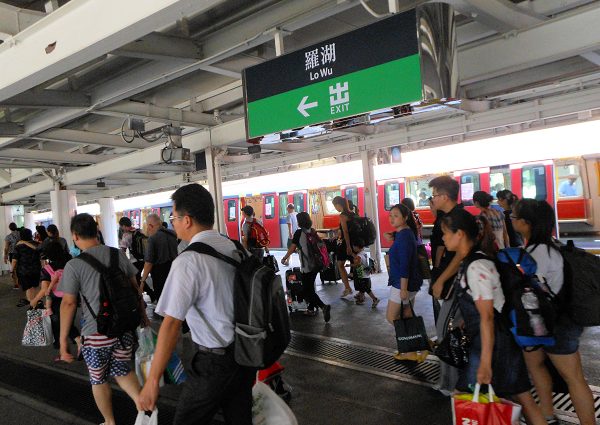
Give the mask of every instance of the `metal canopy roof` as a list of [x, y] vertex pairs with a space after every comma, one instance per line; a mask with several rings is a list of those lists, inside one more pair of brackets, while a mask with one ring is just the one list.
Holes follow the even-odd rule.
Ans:
[[[584, 0], [509, 1], [505, 0], [448, 0], [457, 13], [462, 109], [446, 108], [433, 113], [398, 118], [376, 125], [355, 127], [315, 137], [265, 145], [259, 158], [246, 151], [241, 69], [275, 57], [274, 34], [283, 33], [285, 51], [292, 51], [378, 20], [374, 14], [386, 15], [395, 0], [365, 0], [370, 12], [357, 0], [164, 0], [150, 4], [142, 0], [94, 0], [49, 1], [13, 0], [0, 3], [0, 192], [3, 203], [27, 203], [28, 198], [36, 196], [30, 208], [45, 208], [55, 180], [76, 191], [80, 202], [170, 188], [205, 176], [187, 167], [160, 161], [164, 142], [150, 142], [138, 138], [127, 144], [120, 135], [127, 117], [142, 118], [148, 130], [173, 123], [183, 127], [183, 146], [197, 152], [212, 146], [221, 150], [219, 157], [225, 179], [281, 169], [296, 163], [354, 154], [362, 150], [401, 144], [422, 147], [427, 144], [451, 142], [598, 117], [600, 98], [600, 1]], [[400, 10], [410, 9], [425, 1], [398, 1]]]

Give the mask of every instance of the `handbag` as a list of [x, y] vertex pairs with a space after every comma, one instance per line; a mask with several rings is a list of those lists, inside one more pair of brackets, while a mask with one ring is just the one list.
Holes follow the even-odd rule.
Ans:
[[451, 366], [461, 369], [467, 365], [469, 360], [469, 348], [470, 342], [469, 338], [461, 327], [454, 327], [453, 321], [459, 306], [459, 302], [455, 301], [451, 311], [449, 314], [446, 328], [447, 330], [446, 335], [436, 349], [435, 353], [438, 358]]
[[417, 252], [418, 264], [421, 276], [424, 279], [431, 279], [431, 272], [429, 259], [425, 245], [417, 245]]
[[253, 401], [252, 414], [252, 421], [253, 425], [298, 425], [297, 419], [292, 411], [284, 401], [266, 384], [257, 380], [252, 390]]
[[401, 307], [401, 318], [394, 321], [394, 328], [395, 328], [397, 344], [399, 353], [406, 353], [429, 350], [430, 348], [429, 341], [423, 319], [422, 317], [416, 316], [411, 302], [409, 302], [412, 314], [412, 317], [403, 318], [405, 308]]
[[[149, 326], [137, 329], [138, 341], [138, 347], [135, 353], [135, 371], [141, 386], [145, 384], [147, 376], [149, 375], [157, 341], [157, 333]], [[158, 384], [161, 388], [164, 384], [164, 380], [162, 376]]]
[[268, 267], [274, 270], [275, 273], [279, 272], [279, 266], [274, 256], [272, 255], [266, 255], [263, 259], [263, 265]]
[[495, 396], [492, 386], [488, 384], [488, 396], [480, 396], [480, 384], [476, 384], [473, 395], [469, 394], [457, 394], [452, 397], [452, 416], [454, 425], [472, 424], [485, 425], [518, 425], [522, 409], [520, 405], [504, 399], [501, 399]]
[[27, 316], [27, 320], [23, 334], [22, 341], [22, 346], [29, 346], [42, 347], [51, 345], [53, 342], [53, 335], [49, 309], [30, 309], [26, 311]]

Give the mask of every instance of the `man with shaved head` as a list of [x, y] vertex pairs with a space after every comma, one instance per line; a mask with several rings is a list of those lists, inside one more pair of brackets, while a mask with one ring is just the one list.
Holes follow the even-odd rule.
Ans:
[[177, 257], [177, 236], [172, 230], [163, 228], [161, 218], [156, 214], [150, 214], [146, 217], [148, 241], [144, 257], [144, 266], [141, 279], [143, 288], [149, 273], [152, 277], [153, 291], [147, 291], [153, 302], [157, 302], [160, 296], [171, 267], [172, 261]]

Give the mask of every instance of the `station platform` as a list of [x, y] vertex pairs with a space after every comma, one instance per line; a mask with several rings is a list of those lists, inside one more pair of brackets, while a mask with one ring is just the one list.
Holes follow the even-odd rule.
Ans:
[[[364, 305], [356, 305], [353, 299], [340, 299], [343, 283], [322, 285], [317, 277], [317, 291], [323, 301], [332, 305], [331, 320], [327, 325], [320, 314], [311, 318], [299, 312], [291, 315], [293, 339], [281, 361], [284, 367], [283, 378], [292, 388], [291, 406], [300, 424], [422, 424], [451, 425], [450, 399], [432, 388], [439, 374], [439, 360], [431, 354], [423, 364], [395, 361], [392, 357], [395, 347], [394, 331], [384, 318], [388, 295], [387, 274], [372, 275], [374, 293], [382, 300], [373, 310], [368, 299]], [[100, 424], [102, 420], [93, 400], [84, 362], [65, 364], [52, 362], [56, 352], [52, 347], [40, 348], [23, 347], [20, 343], [25, 320], [25, 308], [15, 306], [22, 293], [12, 289], [8, 277], [0, 277], [0, 411], [0, 423], [5, 425], [30, 424]], [[600, 345], [600, 328], [587, 328], [581, 342], [581, 351], [586, 376], [594, 394], [598, 417], [600, 417], [600, 359], [597, 353]], [[171, 424], [180, 388], [169, 384], [162, 388], [159, 403], [159, 424]], [[133, 424], [135, 415], [133, 404], [115, 385], [113, 395], [117, 424]], [[431, 300], [424, 287], [417, 297], [416, 313], [423, 316], [430, 336], [435, 336]], [[555, 394], [555, 405], [563, 423], [578, 423], [568, 394]], [[181, 337], [177, 347], [184, 360], [193, 352], [189, 337]], [[298, 256], [293, 255], [291, 266], [298, 266]], [[284, 253], [275, 251], [276, 258], [280, 259]], [[214, 423], [223, 423], [217, 417]], [[281, 274], [287, 269], [281, 266]]]

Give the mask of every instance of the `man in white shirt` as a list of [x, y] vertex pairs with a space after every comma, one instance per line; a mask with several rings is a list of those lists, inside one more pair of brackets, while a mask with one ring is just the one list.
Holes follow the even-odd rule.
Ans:
[[[196, 349], [188, 376], [180, 396], [174, 420], [174, 425], [210, 423], [217, 410], [222, 407], [226, 424], [252, 425], [252, 385], [255, 371], [238, 365], [235, 361], [233, 352], [234, 330], [234, 314], [233, 291], [235, 268], [219, 259], [185, 250], [174, 261], [159, 302], [155, 311], [164, 317], [160, 330], [149, 376], [139, 398], [140, 407], [152, 411], [159, 396], [159, 382], [178, 339], [182, 322], [187, 320]], [[214, 230], [214, 202], [209, 192], [200, 185], [190, 184], [180, 188], [172, 195], [173, 205], [172, 224], [179, 238], [190, 243], [203, 242], [223, 254], [238, 260], [240, 259], [234, 243]]]

